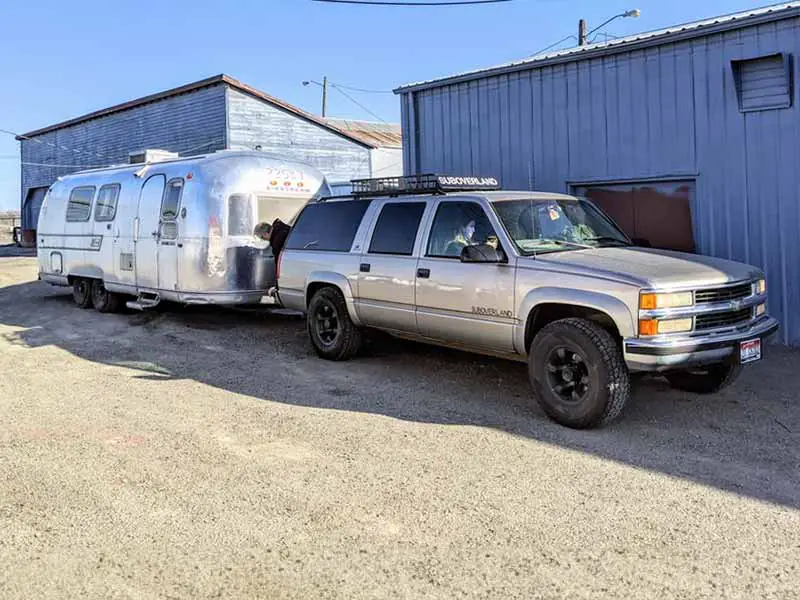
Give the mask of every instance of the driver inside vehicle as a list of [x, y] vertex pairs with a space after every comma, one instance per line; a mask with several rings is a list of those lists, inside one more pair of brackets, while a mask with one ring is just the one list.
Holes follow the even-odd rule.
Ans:
[[471, 220], [457, 228], [454, 232], [452, 240], [446, 244], [444, 255], [448, 256], [452, 256], [456, 257], [461, 255], [464, 247], [475, 244], [473, 237], [475, 233], [476, 225], [474, 220]]

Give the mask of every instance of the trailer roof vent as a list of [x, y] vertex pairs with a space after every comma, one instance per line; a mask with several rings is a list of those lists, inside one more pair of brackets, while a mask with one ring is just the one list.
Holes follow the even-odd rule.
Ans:
[[139, 164], [160, 162], [179, 158], [178, 153], [168, 151], [159, 149], [147, 149], [129, 153], [129, 164]]

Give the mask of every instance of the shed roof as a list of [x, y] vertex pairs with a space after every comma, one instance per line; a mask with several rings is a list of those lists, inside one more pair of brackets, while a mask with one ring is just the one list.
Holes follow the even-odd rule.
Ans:
[[360, 139], [365, 143], [374, 147], [389, 148], [398, 148], [402, 147], [402, 133], [400, 125], [389, 123], [344, 119], [326, 118], [327, 123]]
[[26, 139], [134, 108], [143, 105], [152, 103], [207, 87], [224, 84], [250, 95], [346, 138], [361, 145], [372, 148], [382, 147], [381, 145], [368, 140], [366, 136], [360, 135], [337, 126], [324, 119], [241, 82], [234, 78], [224, 74], [220, 74], [205, 79], [122, 103], [55, 124], [25, 133], [16, 137], [17, 141]]
[[800, 16], [800, 1], [791, 1], [750, 10], [677, 25], [663, 29], [636, 34], [596, 44], [592, 44], [539, 54], [496, 66], [463, 72], [454, 75], [407, 84], [394, 89], [395, 93], [405, 93], [478, 79], [483, 77], [557, 64], [669, 43], [683, 39], [698, 37], [721, 31], [739, 28], [756, 24]]

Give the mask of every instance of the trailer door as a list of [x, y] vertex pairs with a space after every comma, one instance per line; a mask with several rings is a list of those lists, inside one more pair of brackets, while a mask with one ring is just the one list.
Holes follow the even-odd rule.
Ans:
[[165, 188], [165, 175], [159, 174], [150, 177], [146, 180], [140, 192], [135, 229], [135, 267], [137, 288], [142, 289], [153, 290], [158, 288], [158, 246], [160, 234], [159, 225], [162, 199]]
[[180, 244], [178, 218], [184, 181], [180, 178], [172, 178], [166, 185], [161, 204], [160, 211], [158, 246], [158, 277], [159, 289], [173, 291], [179, 290], [178, 281], [178, 249]]

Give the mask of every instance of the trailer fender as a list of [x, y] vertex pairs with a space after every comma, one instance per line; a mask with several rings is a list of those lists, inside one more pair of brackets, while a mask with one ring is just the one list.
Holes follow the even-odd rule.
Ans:
[[306, 291], [305, 305], [307, 307], [315, 291], [321, 287], [328, 285], [335, 286], [341, 291], [344, 296], [349, 315], [354, 324], [360, 326], [361, 322], [356, 311], [354, 296], [350, 282], [344, 275], [338, 273], [325, 271], [310, 272], [307, 278], [305, 287]]
[[518, 311], [519, 318], [514, 335], [514, 344], [516, 351], [526, 355], [525, 341], [526, 331], [529, 318], [532, 312], [538, 305], [550, 303], [577, 306], [596, 310], [607, 314], [614, 322], [620, 334], [624, 338], [636, 336], [637, 328], [632, 315], [626, 304], [615, 297], [599, 292], [551, 287], [542, 287], [531, 291], [523, 298]]

